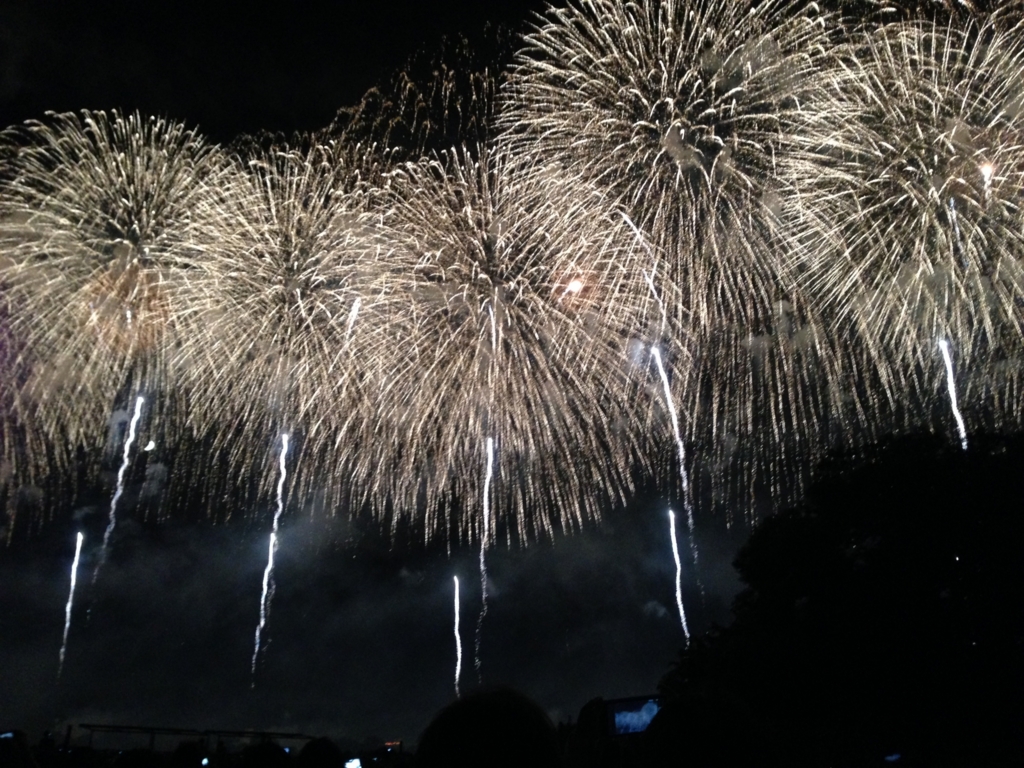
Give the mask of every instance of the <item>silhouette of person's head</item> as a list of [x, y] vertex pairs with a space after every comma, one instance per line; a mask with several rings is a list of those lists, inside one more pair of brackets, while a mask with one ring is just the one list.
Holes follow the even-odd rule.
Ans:
[[36, 764], [31, 754], [27, 737], [23, 732], [18, 731], [0, 733], [0, 765], [16, 768], [34, 768]]
[[286, 768], [289, 764], [288, 756], [284, 749], [278, 745], [270, 742], [263, 742], [246, 748], [243, 752], [242, 767], [247, 768]]
[[477, 768], [482, 765], [491, 768], [553, 768], [561, 763], [556, 729], [543, 710], [524, 695], [508, 689], [488, 689], [469, 694], [442, 710], [427, 727], [420, 739], [416, 756], [416, 768]]
[[113, 762], [113, 768], [164, 768], [165, 762], [162, 756], [146, 749], [134, 749], [121, 753]]
[[342, 768], [344, 760], [341, 750], [328, 738], [319, 738], [310, 741], [303, 747], [299, 753], [297, 761], [297, 768]]

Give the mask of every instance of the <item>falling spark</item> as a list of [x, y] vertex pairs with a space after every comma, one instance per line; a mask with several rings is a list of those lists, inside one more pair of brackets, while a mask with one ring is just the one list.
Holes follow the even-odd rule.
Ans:
[[116, 490], [111, 501], [108, 525], [104, 533], [99, 557], [93, 575], [93, 584], [95, 584], [101, 569], [106, 559], [110, 538], [116, 524], [116, 510], [118, 502], [123, 493], [124, 485], [124, 478], [128, 468], [130, 449], [135, 439], [137, 425], [141, 415], [141, 411], [144, 401], [144, 396], [137, 396], [134, 413], [129, 426], [129, 431], [124, 446], [122, 463], [117, 476]]
[[261, 634], [266, 625], [269, 618], [270, 604], [274, 591], [273, 575], [274, 559], [277, 547], [277, 536], [279, 525], [279, 521], [283, 511], [283, 491], [287, 476], [286, 457], [289, 445], [289, 434], [282, 434], [282, 445], [279, 461], [279, 478], [277, 486], [277, 509], [273, 518], [272, 531], [269, 538], [268, 559], [263, 578], [260, 611], [260, 619], [255, 632], [255, 644], [251, 669], [253, 678], [251, 687], [255, 687], [256, 666], [261, 646]]
[[346, 341], [348, 340], [358, 316], [361, 306], [361, 298], [357, 297], [354, 302], [348, 318], [346, 329]]
[[460, 605], [459, 582], [458, 577], [454, 576], [454, 632], [456, 647], [456, 657], [455, 679], [454, 678], [456, 696], [460, 698], [460, 682], [462, 663], [462, 645], [460, 631]]
[[957, 425], [963, 451], [968, 449], [968, 442], [965, 425], [957, 403], [956, 389], [952, 361], [947, 339], [939, 339], [939, 345], [945, 362], [947, 377], [947, 385], [951, 406]]
[[688, 645], [691, 637], [690, 636], [682, 598], [682, 588], [681, 584], [682, 574], [681, 560], [679, 554], [676, 532], [675, 517], [674, 513], [670, 508], [669, 513], [670, 531], [673, 555], [676, 567], [676, 576], [675, 587], [676, 601], [682, 627]]
[[982, 174], [984, 182], [984, 191], [985, 201], [988, 202], [991, 191], [991, 182], [994, 171], [994, 166], [990, 163], [985, 163], [981, 165], [980, 170]]
[[475, 658], [474, 662], [479, 680], [481, 669], [481, 660], [480, 656], [482, 625], [487, 612], [487, 576], [485, 554], [489, 539], [490, 517], [489, 494], [493, 473], [493, 461], [494, 455], [493, 438], [487, 437], [487, 467], [483, 495], [483, 523], [481, 537], [479, 562], [481, 578], [481, 607], [477, 624], [475, 642]]
[[62, 644], [59, 655], [58, 679], [60, 677], [65, 659], [68, 636], [71, 622], [73, 601], [77, 579], [77, 572], [80, 560], [81, 551], [84, 537], [80, 531], [77, 536], [76, 550], [71, 571], [71, 577], [69, 595], [65, 611], [65, 623]]
[[[670, 414], [673, 432], [677, 447], [684, 502], [688, 509], [689, 482], [685, 464], [685, 450], [679, 427], [678, 416], [672, 396], [669, 382], [658, 346], [652, 346], [651, 351], [659, 371], [663, 386], [666, 404]], [[692, 515], [688, 513], [688, 517], [692, 519]]]
[[[686, 468], [686, 461], [684, 445], [680, 431], [678, 417], [674, 402], [671, 393], [669, 382], [658, 347], [653, 345], [651, 350], [659, 371], [663, 386], [666, 403], [670, 414], [674, 437], [677, 445], [679, 465], [682, 487], [682, 497], [687, 516], [687, 522], [690, 540], [690, 546], [695, 568], [698, 562], [698, 553], [694, 533], [695, 526], [690, 495], [688, 474]], [[703, 586], [698, 578], [698, 584], [703, 595]]]

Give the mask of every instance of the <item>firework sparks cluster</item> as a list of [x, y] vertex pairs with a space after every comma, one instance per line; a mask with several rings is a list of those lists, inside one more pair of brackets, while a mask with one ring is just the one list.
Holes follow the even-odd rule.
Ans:
[[[291, 436], [287, 494], [336, 508], [369, 509], [391, 524], [410, 518], [431, 534], [518, 541], [578, 527], [648, 476], [672, 485], [684, 506], [733, 497], [732, 513], [759, 515], [759, 496], [784, 504], [822, 452], [902, 428], [955, 429], [943, 399], [950, 352], [967, 429], [1020, 427], [1024, 346], [1024, 30], [1010, 14], [949, 13], [933, 19], [862, 23], [799, 0], [575, 0], [536, 19], [504, 71], [440, 69], [426, 86], [405, 77], [395, 98], [369, 97], [323, 132], [289, 140], [249, 139], [221, 148], [176, 121], [115, 112], [54, 115], [5, 131], [0, 176], [0, 338], [3, 476], [7, 491], [54, 473], [81, 472], [81, 456], [101, 455], [110, 413], [145, 395], [147, 430], [174, 458], [170, 484], [204, 487], [211, 509], [227, 496], [271, 498], [280, 436]], [[483, 445], [493, 446], [493, 478], [482, 471]], [[492, 514], [482, 519], [478, 502], [486, 490]]]

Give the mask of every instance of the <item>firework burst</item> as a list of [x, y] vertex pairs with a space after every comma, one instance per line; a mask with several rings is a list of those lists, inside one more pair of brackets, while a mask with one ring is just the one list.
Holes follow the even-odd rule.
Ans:
[[814, 86], [830, 40], [829, 25], [813, 5], [790, 2], [644, 2], [623, 4], [606, 0], [584, 0], [550, 12], [546, 22], [526, 37], [526, 46], [511, 76], [501, 126], [516, 152], [561, 164], [605, 187], [625, 204], [636, 227], [652, 244], [646, 287], [664, 312], [664, 323], [650, 337], [667, 355], [673, 390], [684, 414], [685, 438], [697, 444], [706, 474], [721, 478], [725, 469], [741, 464], [748, 485], [760, 466], [772, 479], [774, 496], [783, 491], [784, 466], [808, 459], [834, 436], [833, 428], [858, 406], [841, 395], [844, 371], [832, 342], [800, 293], [784, 277], [780, 266], [788, 242], [778, 225], [782, 186], [776, 172], [777, 155], [783, 152], [804, 92]]
[[9, 312], [8, 327], [19, 343], [20, 397], [25, 424], [55, 447], [100, 447], [109, 415], [125, 392], [165, 388], [172, 379], [167, 362], [174, 347], [192, 335], [186, 329], [192, 313], [191, 277], [197, 273], [203, 247], [216, 233], [208, 212], [227, 171], [221, 154], [193, 131], [178, 123], [132, 114], [84, 112], [79, 116], [65, 113], [9, 130], [2, 136], [13, 157], [0, 189], [0, 278]]
[[843, 64], [821, 96], [825, 104], [804, 114], [817, 141], [804, 153], [793, 153], [792, 162], [820, 168], [811, 178], [802, 170], [792, 192], [792, 228], [804, 238], [804, 247], [792, 250], [794, 274], [838, 329], [848, 328], [868, 352], [875, 371], [887, 372], [880, 379], [889, 409], [896, 411], [935, 400], [945, 372], [936, 347], [941, 338], [956, 350], [958, 369], [973, 372], [961, 397], [967, 413], [988, 410], [996, 422], [1020, 420], [1022, 308], [1024, 304], [1024, 95], [1024, 49], [1017, 35], [1007, 35], [991, 25], [941, 26], [919, 23], [887, 26], [851, 41], [838, 56]]
[[317, 488], [330, 490], [337, 501], [345, 462], [355, 460], [361, 432], [374, 408], [366, 391], [387, 366], [397, 346], [389, 335], [388, 312], [395, 311], [387, 260], [362, 209], [361, 168], [350, 164], [350, 148], [310, 139], [301, 147], [274, 146], [244, 157], [240, 183], [231, 188], [220, 216], [221, 237], [203, 263], [202, 296], [195, 309], [201, 333], [181, 349], [180, 368], [186, 372], [191, 424], [198, 434], [206, 437], [213, 454], [232, 467], [233, 482], [244, 486], [255, 477], [261, 496], [269, 496], [273, 481], [274, 445], [283, 431], [293, 436], [291, 486], [305, 493]]
[[[635, 266], [632, 234], [597, 189], [556, 170], [519, 169], [505, 151], [478, 147], [404, 165], [395, 170], [378, 204], [386, 239], [406, 266], [397, 277], [409, 306], [396, 318], [409, 365], [379, 393], [379, 423], [369, 462], [381, 495], [393, 499], [396, 516], [425, 516], [428, 532], [442, 528], [493, 542], [501, 533], [524, 540], [595, 517], [603, 498], [621, 496], [628, 484], [631, 426], [622, 386], [626, 373], [629, 326], [635, 321], [626, 302], [641, 277]], [[489, 437], [495, 440], [492, 531], [483, 531], [479, 506], [484, 476], [481, 447]]]

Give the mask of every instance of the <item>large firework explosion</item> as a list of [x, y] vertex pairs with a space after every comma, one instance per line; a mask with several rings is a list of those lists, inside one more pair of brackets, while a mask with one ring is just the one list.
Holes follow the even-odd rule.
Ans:
[[396, 268], [366, 212], [366, 176], [377, 176], [373, 152], [308, 136], [289, 145], [274, 145], [239, 156], [239, 181], [228, 193], [219, 212], [219, 239], [204, 254], [195, 306], [197, 335], [181, 348], [177, 359], [190, 399], [190, 423], [213, 457], [231, 467], [231, 482], [240, 488], [254, 484], [268, 494], [273, 484], [276, 449], [283, 434], [291, 435], [291, 484], [304, 497], [313, 491], [326, 492], [325, 501], [336, 508], [345, 467], [357, 458], [375, 407], [374, 390], [401, 357], [390, 316], [400, 311], [391, 277]]
[[[944, 374], [937, 340], [946, 338], [953, 348], [959, 368], [972, 374], [961, 377], [976, 427], [1019, 423], [1024, 295], [1024, 209], [1024, 45], [1019, 37], [986, 25], [943, 26], [922, 22], [889, 26], [854, 38], [837, 53], [839, 64], [817, 98], [823, 100], [803, 113], [806, 130], [798, 132], [808, 151], [792, 151], [782, 162], [788, 168], [799, 168], [784, 214], [804, 245], [791, 251], [794, 281], [801, 282], [838, 333], [850, 333], [869, 354], [871, 369], [886, 373], [880, 380], [885, 401], [899, 422], [920, 422], [919, 403], [933, 401]], [[806, 166], [820, 169], [808, 177]]]
[[[174, 388], [169, 359], [174, 349], [191, 337], [187, 328], [195, 312], [191, 278], [198, 273], [202, 247], [216, 237], [216, 217], [210, 216], [228, 172], [222, 152], [179, 123], [132, 114], [85, 112], [52, 116], [5, 132], [3, 140], [11, 150], [0, 191], [0, 278], [8, 313], [5, 325], [18, 350], [18, 409], [23, 431], [56, 448], [48, 454], [69, 457], [76, 447], [103, 447], [109, 414], [139, 391], [150, 394]], [[166, 397], [153, 400], [167, 407]]]
[[378, 457], [368, 464], [380, 478], [378, 493], [392, 494], [398, 516], [426, 513], [428, 529], [443, 527], [470, 536], [483, 536], [479, 507], [484, 484], [487, 438], [497, 442], [495, 504], [507, 535], [524, 539], [559, 528], [570, 529], [597, 515], [602, 499], [620, 498], [628, 486], [634, 421], [623, 398], [630, 327], [638, 322], [627, 302], [638, 278], [632, 233], [598, 189], [555, 169], [525, 169], [503, 151], [478, 146], [397, 167], [378, 201], [385, 237], [407, 265], [399, 292], [409, 298], [408, 310], [397, 318], [411, 363], [380, 395], [381, 426], [369, 451]]
[[[884, 24], [886, 3], [871, 3], [863, 25], [850, 20], [856, 3], [835, 0], [836, 17], [794, 0], [714, 2], [577, 0], [537, 21], [499, 95], [502, 76], [456, 47], [428, 72], [397, 77], [392, 95], [376, 92], [319, 137], [248, 141], [225, 153], [175, 122], [103, 113], [58, 116], [7, 131], [0, 190], [0, 269], [4, 423], [1, 480], [24, 467], [64, 466], [76, 448], [101, 445], [107, 417], [141, 390], [162, 406], [167, 436], [198, 435], [174, 460], [179, 487], [201, 478], [215, 495], [271, 494], [279, 436], [292, 435], [289, 480], [298, 497], [365, 502], [382, 516], [422, 522], [428, 533], [525, 539], [578, 525], [630, 491], [634, 471], [678, 477], [662, 386], [650, 363], [655, 344], [664, 360], [692, 466], [722, 498], [757, 491], [783, 504], [822, 450], [897, 427], [929, 424], [942, 372], [937, 340], [951, 342], [968, 413], [976, 426], [1019, 424], [1024, 174], [1021, 31], [1008, 11], [977, 22], [954, 7], [905, 2], [896, 18], [941, 11], [942, 22]], [[480, 518], [488, 437], [497, 441], [491, 529]]]
[[788, 245], [777, 224], [781, 187], [776, 175], [777, 156], [784, 151], [804, 92], [817, 80], [830, 41], [829, 22], [813, 5], [779, 0], [757, 4], [742, 0], [714, 3], [659, 2], [619, 3], [608, 0], [583, 0], [553, 11], [530, 35], [513, 71], [500, 123], [514, 151], [558, 163], [600, 184], [624, 202], [638, 230], [652, 240], [648, 288], [665, 310], [665, 325], [652, 342], [664, 343], [674, 368], [673, 393], [681, 404], [689, 440], [698, 446], [703, 466], [720, 478], [723, 469], [740, 462], [749, 483], [761, 468], [767, 471], [776, 493], [782, 491], [786, 450], [808, 460], [830, 440], [830, 422], [855, 419], [857, 408], [839, 358], [823, 328], [808, 312], [806, 297], [783, 281], [779, 264]]

